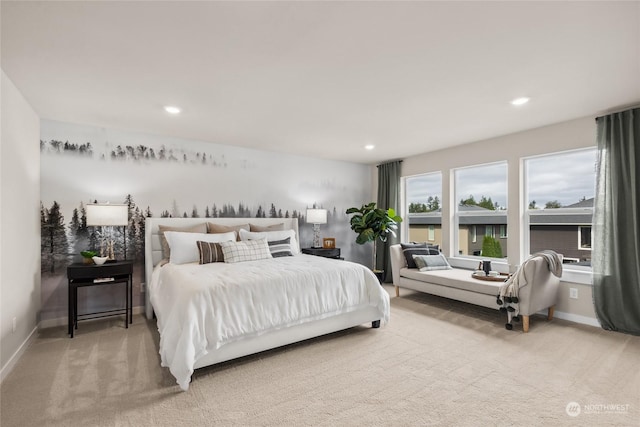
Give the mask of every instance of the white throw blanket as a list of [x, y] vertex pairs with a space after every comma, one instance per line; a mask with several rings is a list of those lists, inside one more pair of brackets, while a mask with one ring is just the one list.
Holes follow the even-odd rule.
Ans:
[[150, 286], [150, 296], [158, 321], [162, 365], [168, 367], [182, 389], [187, 390], [196, 360], [231, 342], [251, 338], [268, 332], [349, 312], [368, 306], [378, 307], [382, 324], [387, 324], [389, 317], [389, 297], [370, 270], [359, 264], [306, 255], [230, 264], [223, 263], [167, 265], [155, 268]]
[[[528, 261], [537, 258], [544, 258], [551, 273], [560, 278], [562, 275], [562, 258], [556, 252], [549, 250], [544, 250], [530, 256], [520, 267], [500, 288], [498, 299], [504, 302], [507, 309], [508, 319], [508, 324], [510, 324], [513, 317], [518, 316], [520, 311], [519, 306], [519, 292], [521, 288], [528, 286], [530, 282], [529, 278], [533, 276], [535, 267], [534, 263]], [[510, 306], [513, 310], [508, 310]]]

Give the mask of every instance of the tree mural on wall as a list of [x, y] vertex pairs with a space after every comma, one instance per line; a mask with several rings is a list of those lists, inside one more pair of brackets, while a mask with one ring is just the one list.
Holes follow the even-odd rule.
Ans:
[[[41, 204], [41, 228], [42, 272], [49, 274], [60, 274], [67, 267], [80, 252], [87, 250], [100, 251], [101, 242], [100, 227], [87, 226], [86, 209], [84, 203], [80, 202], [79, 206], [73, 209], [71, 219], [66, 227], [59, 203], [55, 200], [48, 210]], [[144, 211], [137, 206], [132, 195], [128, 194], [122, 202], [127, 205], [128, 213], [128, 225], [124, 227], [114, 227], [114, 254], [117, 259], [125, 259], [143, 262], [144, 258], [145, 218], [154, 217], [148, 205]], [[207, 205], [205, 211], [206, 217], [217, 218], [252, 218], [252, 210], [243, 202], [239, 202], [236, 208], [230, 203], [224, 203], [219, 211], [215, 204], [210, 209]], [[282, 211], [272, 202], [269, 212], [269, 218], [297, 218], [301, 224], [305, 224], [305, 217], [294, 209], [290, 215], [288, 210]], [[266, 213], [260, 204], [256, 211], [255, 218], [266, 218]], [[160, 217], [166, 218], [175, 217], [166, 209], [161, 212]], [[328, 211], [328, 222], [333, 222], [331, 217], [337, 215], [336, 207], [332, 211]], [[198, 218], [198, 207], [194, 205], [192, 211], [192, 217]], [[172, 210], [178, 210], [177, 203], [172, 201]], [[188, 217], [186, 211], [178, 217]]]
[[69, 243], [64, 223], [64, 217], [61, 213], [60, 206], [55, 200], [50, 209], [45, 209], [41, 202], [41, 270], [52, 274], [56, 273], [56, 268], [60, 269], [65, 267], [68, 263]]

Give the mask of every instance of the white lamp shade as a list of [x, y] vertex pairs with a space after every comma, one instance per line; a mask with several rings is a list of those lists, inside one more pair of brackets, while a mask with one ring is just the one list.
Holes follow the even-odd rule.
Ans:
[[88, 226], [123, 226], [128, 225], [128, 206], [123, 204], [88, 204], [86, 207], [86, 220]]
[[327, 224], [327, 209], [306, 209], [306, 219], [307, 223], [316, 224]]

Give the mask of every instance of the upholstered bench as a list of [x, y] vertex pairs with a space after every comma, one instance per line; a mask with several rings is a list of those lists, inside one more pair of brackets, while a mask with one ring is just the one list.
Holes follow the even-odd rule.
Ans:
[[[501, 308], [496, 302], [502, 283], [490, 281], [479, 280], [472, 277], [472, 271], [458, 268], [422, 272], [417, 269], [408, 268], [401, 245], [392, 245], [390, 249], [393, 280], [397, 298], [401, 287], [461, 301], [494, 309]], [[531, 260], [540, 264], [532, 269], [533, 275], [530, 279], [531, 284], [520, 289], [519, 296], [519, 308], [524, 332], [528, 332], [529, 326], [529, 316], [541, 310], [548, 309], [548, 320], [552, 319], [554, 306], [556, 302], [559, 283], [559, 279], [550, 272], [544, 260]]]

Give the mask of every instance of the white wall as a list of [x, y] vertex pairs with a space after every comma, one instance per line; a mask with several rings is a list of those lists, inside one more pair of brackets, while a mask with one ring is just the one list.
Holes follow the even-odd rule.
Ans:
[[[596, 130], [594, 117], [588, 117], [476, 142], [405, 158], [402, 165], [402, 176], [404, 177], [438, 171], [442, 172], [443, 181], [442, 198], [442, 228], [448, 232], [443, 232], [443, 249], [449, 257], [454, 255], [454, 240], [452, 200], [454, 196], [450, 178], [455, 168], [506, 160], [508, 166], [508, 217], [509, 229], [507, 253], [509, 264], [518, 265], [526, 255], [522, 239], [521, 226], [524, 214], [521, 189], [522, 185], [522, 158], [531, 156], [584, 148], [594, 147], [596, 143]], [[590, 286], [565, 283], [561, 288], [558, 309], [569, 310], [558, 315], [576, 319], [595, 318], [592, 304]], [[579, 299], [569, 301], [568, 297], [569, 287], [580, 287]]]
[[[0, 225], [0, 379], [4, 378], [36, 329], [39, 320], [40, 300], [40, 223], [39, 213], [40, 193], [40, 159], [39, 144], [40, 130], [39, 117], [4, 73], [2, 71], [0, 91], [1, 97], [0, 200], [1, 213]], [[16, 331], [12, 328], [14, 317], [16, 321]]]

